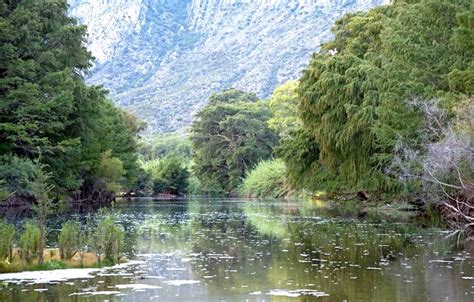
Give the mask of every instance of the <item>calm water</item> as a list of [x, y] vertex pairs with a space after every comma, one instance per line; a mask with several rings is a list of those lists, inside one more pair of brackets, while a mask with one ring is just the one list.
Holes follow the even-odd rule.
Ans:
[[[237, 301], [261, 302], [279, 301], [474, 301], [474, 264], [468, 246], [457, 246], [455, 238], [445, 239], [446, 233], [435, 230], [421, 229], [407, 223], [390, 222], [385, 218], [374, 216], [361, 220], [340, 217], [309, 202], [301, 202], [234, 200], [192, 200], [176, 202], [142, 200], [119, 202], [116, 206], [121, 212], [120, 219], [127, 232], [127, 254], [138, 261], [130, 265], [96, 271], [68, 280], [54, 276], [53, 272], [48, 273], [49, 281], [11, 280], [0, 283], [0, 301]], [[53, 227], [68, 217], [63, 216], [52, 221]], [[65, 272], [66, 277], [72, 277], [73, 273]]]

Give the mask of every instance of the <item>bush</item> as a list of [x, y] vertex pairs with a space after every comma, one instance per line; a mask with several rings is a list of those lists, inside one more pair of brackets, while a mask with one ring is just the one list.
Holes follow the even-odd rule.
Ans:
[[37, 256], [40, 242], [40, 229], [35, 221], [30, 220], [25, 223], [23, 227], [23, 231], [20, 237], [19, 245], [20, 249], [20, 254], [22, 259], [31, 264], [32, 259]]
[[10, 224], [4, 222], [0, 222], [0, 262], [8, 258], [8, 261], [11, 262], [13, 257], [12, 256], [14, 241], [16, 232], [14, 226]]
[[248, 197], [271, 198], [277, 198], [284, 197], [291, 193], [291, 189], [287, 182], [285, 165], [283, 161], [279, 159], [273, 159], [275, 160], [262, 161], [252, 170], [247, 174], [240, 189], [241, 195]]
[[153, 183], [153, 190], [155, 194], [161, 193], [178, 194], [187, 192], [188, 184], [189, 172], [185, 164], [185, 158], [170, 155], [160, 159], [156, 159], [142, 163], [143, 169], [152, 175]]
[[193, 175], [189, 177], [188, 181], [188, 185], [187, 192], [192, 195], [197, 195], [202, 194], [201, 188], [202, 186], [198, 178], [194, 175]]
[[103, 253], [105, 260], [106, 260], [113, 264], [118, 262], [121, 253], [123, 248], [124, 232], [123, 227], [116, 222], [116, 216], [112, 214], [105, 214], [101, 221], [97, 224], [95, 231], [91, 233], [90, 243], [92, 248], [98, 256], [98, 261], [101, 261], [100, 257]]
[[60, 232], [58, 236], [58, 241], [61, 259], [70, 259], [73, 257], [80, 247], [81, 229], [79, 223], [72, 221], [68, 221], [63, 223]]
[[119, 158], [112, 156], [111, 150], [108, 150], [102, 154], [102, 155], [98, 171], [97, 173], [99, 177], [105, 184], [105, 189], [111, 192], [118, 193], [122, 188], [120, 182], [124, 174], [124, 170], [123, 163]]

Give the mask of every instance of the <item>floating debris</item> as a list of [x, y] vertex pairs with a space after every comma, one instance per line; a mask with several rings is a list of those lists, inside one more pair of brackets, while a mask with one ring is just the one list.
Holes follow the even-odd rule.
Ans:
[[306, 289], [288, 290], [275, 289], [267, 293], [267, 295], [278, 296], [292, 297], [307, 296], [322, 297], [326, 297], [330, 295], [327, 293], [315, 290], [310, 289]]
[[88, 292], [74, 293], [68, 295], [70, 296], [88, 296], [105, 295], [118, 295], [121, 293], [118, 291], [99, 291], [95, 292]]
[[178, 286], [187, 285], [191, 285], [200, 283], [200, 281], [196, 280], [171, 280], [167, 281], [164, 281], [162, 282], [168, 285]]
[[159, 289], [163, 288], [160, 286], [145, 284], [135, 284], [131, 283], [133, 284], [120, 284], [115, 286], [116, 288], [121, 289], [129, 289], [136, 290], [153, 289]]

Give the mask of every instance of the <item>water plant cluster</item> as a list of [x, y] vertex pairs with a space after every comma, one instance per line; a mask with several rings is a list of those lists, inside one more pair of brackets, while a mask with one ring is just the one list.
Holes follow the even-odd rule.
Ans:
[[38, 221], [33, 219], [26, 220], [18, 232], [15, 226], [7, 222], [0, 222], [0, 272], [43, 269], [54, 269], [70, 267], [95, 267], [115, 264], [123, 260], [122, 255], [123, 250], [124, 232], [123, 227], [118, 223], [116, 214], [104, 211], [100, 211], [95, 220], [89, 217], [84, 225], [74, 220], [69, 220], [63, 223], [57, 236], [57, 248], [48, 248], [43, 250], [39, 247], [46, 244], [40, 234], [40, 227]]

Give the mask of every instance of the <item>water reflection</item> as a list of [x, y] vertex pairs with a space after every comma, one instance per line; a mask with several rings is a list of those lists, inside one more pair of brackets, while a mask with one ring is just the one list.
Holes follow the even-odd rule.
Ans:
[[71, 280], [56, 284], [4, 283], [0, 291], [0, 301], [108, 301], [345, 301], [473, 301], [474, 264], [468, 251], [458, 250], [451, 240], [443, 240], [443, 234], [433, 230], [423, 230], [404, 223], [384, 222], [380, 219], [362, 221], [338, 216], [317, 204], [302, 202], [264, 201], [221, 201], [194, 200], [175, 202], [161, 202], [149, 200], [131, 201], [116, 204], [121, 213], [120, 219], [127, 231], [127, 250], [130, 256], [145, 262], [93, 273], [94, 278]]

